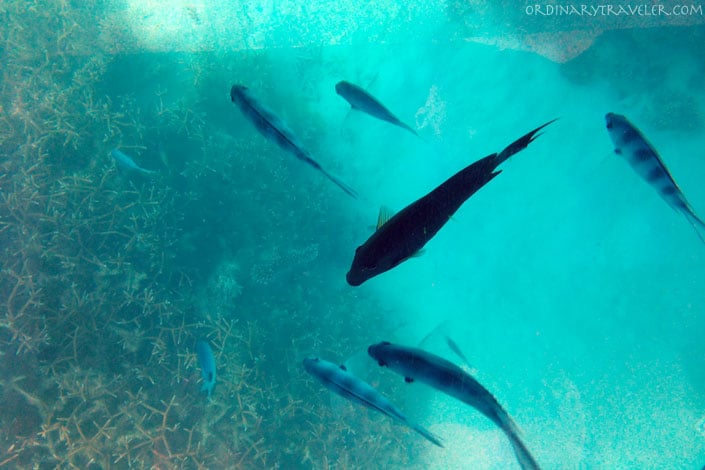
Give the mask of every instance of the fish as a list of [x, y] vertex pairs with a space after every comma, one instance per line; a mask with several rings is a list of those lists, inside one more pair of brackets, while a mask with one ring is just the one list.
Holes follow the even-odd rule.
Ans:
[[375, 118], [385, 121], [402, 128], [410, 132], [419, 137], [415, 130], [400, 120], [394, 115], [378, 100], [368, 92], [362, 88], [347, 81], [341, 81], [335, 85], [336, 93], [346, 100], [350, 104], [352, 108], [363, 112]]
[[216, 377], [216, 370], [215, 359], [210, 345], [205, 340], [198, 340], [196, 344], [196, 351], [199, 364], [201, 368], [201, 374], [204, 382], [202, 386], [201, 391], [207, 392], [207, 397], [210, 398], [213, 389], [215, 385]]
[[117, 149], [113, 149], [110, 153], [117, 163], [119, 167], [124, 169], [128, 171], [133, 171], [141, 173], [147, 175], [152, 175], [157, 173], [157, 171], [149, 170], [143, 168], [137, 165], [133, 159], [121, 151]]
[[236, 84], [231, 87], [231, 100], [240, 110], [245, 118], [249, 120], [263, 137], [274, 142], [283, 150], [290, 153], [296, 157], [314, 168], [352, 197], [357, 198], [356, 191], [336, 177], [329, 173], [316, 161], [312, 158], [310, 154], [302, 145], [285, 123], [268, 108], [254, 97], [248, 88], [242, 85]]
[[663, 199], [673, 208], [682, 213], [691, 225], [702, 242], [705, 243], [705, 222], [697, 215], [667, 168], [656, 150], [636, 127], [624, 116], [609, 112], [605, 117], [607, 131], [615, 147], [615, 153], [627, 160], [635, 172], [655, 188]]
[[494, 153], [471, 164], [448, 179], [429, 193], [406, 207], [394, 215], [384, 213], [384, 207], [380, 214], [377, 224], [377, 230], [361, 245], [356, 249], [350, 269], [346, 275], [347, 282], [352, 286], [358, 286], [371, 278], [390, 270], [410, 258], [417, 255], [429, 240], [430, 241], [467, 199], [502, 172], [495, 169], [510, 157], [524, 149], [534, 140], [542, 134], [538, 132], [556, 120], [554, 119], [533, 130], [512, 143], [499, 153]]
[[382, 366], [402, 375], [407, 383], [417, 380], [426, 384], [475, 408], [488, 418], [504, 432], [511, 444], [518, 462], [523, 470], [536, 470], [540, 468], [536, 461], [520, 438], [520, 432], [513, 420], [489, 391], [473, 377], [458, 366], [440, 357], [421, 349], [397, 345], [385, 341], [370, 346], [367, 353]]
[[408, 420], [404, 414], [384, 396], [367, 383], [349, 372], [346, 367], [342, 365], [338, 366], [332, 362], [313, 357], [308, 357], [303, 362], [305, 370], [317, 379], [328, 389], [349, 400], [381, 413], [391, 418], [415, 431], [435, 445], [440, 447], [444, 447], [440, 439], [424, 428]]

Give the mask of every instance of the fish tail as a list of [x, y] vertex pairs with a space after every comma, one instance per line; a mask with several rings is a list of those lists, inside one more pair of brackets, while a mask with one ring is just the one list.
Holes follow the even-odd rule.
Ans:
[[419, 425], [413, 423], [409, 423], [410, 427], [429, 441], [435, 445], [439, 447], [444, 448], [444, 446], [441, 441], [439, 437], [435, 436], [435, 435], [423, 427]]
[[540, 470], [540, 467], [529, 451], [517, 435], [508, 433], [509, 438], [518, 462], [523, 470]]
[[319, 165], [317, 169], [323, 174], [331, 181], [339, 187], [345, 192], [352, 197], [358, 199], [358, 193], [351, 187], [336, 177], [326, 171]]
[[141, 173], [145, 175], [150, 176], [157, 174], [158, 172], [154, 170], [149, 170], [139, 167], [137, 167], [137, 170]]
[[683, 212], [686, 218], [693, 228], [696, 234], [703, 244], [705, 244], [705, 222], [701, 219], [693, 212], [691, 210], [687, 210]]
[[518, 462], [523, 470], [540, 470], [540, 467], [520, 438], [520, 432], [518, 427], [506, 412], [502, 412], [498, 416], [502, 429], [508, 438], [511, 444]]
[[420, 138], [420, 137], [416, 130], [411, 127], [408, 125], [398, 120], [397, 125], [405, 129], [410, 132], [416, 136]]
[[559, 118], [555, 118], [540, 126], [521, 137], [512, 143], [499, 153], [495, 158], [496, 166], [498, 166], [512, 156], [526, 148], [528, 145], [541, 135], [540, 131], [551, 123], [555, 122]]

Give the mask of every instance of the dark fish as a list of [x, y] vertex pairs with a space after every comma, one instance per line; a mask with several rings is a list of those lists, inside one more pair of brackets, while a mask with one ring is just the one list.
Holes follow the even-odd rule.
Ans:
[[379, 217], [377, 229], [364, 244], [357, 248], [351, 267], [346, 277], [350, 285], [357, 286], [369, 279], [393, 268], [414, 255], [438, 232], [466, 200], [501, 172], [495, 169], [511, 156], [527, 147], [538, 135], [539, 131], [554, 121], [554, 119], [530, 132], [511, 144], [499, 153], [495, 153], [473, 163], [450, 178], [425, 196], [409, 205], [391, 218]]
[[201, 391], [206, 391], [209, 398], [214, 387], [216, 378], [216, 370], [215, 361], [212, 350], [208, 343], [200, 339], [196, 344], [196, 350], [202, 376], [204, 382]]
[[490, 392], [479, 382], [456, 365], [440, 357], [417, 348], [394, 345], [388, 342], [383, 342], [368, 347], [368, 354], [377, 361], [380, 366], [385, 366], [404, 377], [407, 383], [418, 380], [477, 409], [499, 427], [509, 439], [519, 463], [524, 470], [539, 470], [539, 466], [519, 437], [519, 430], [515, 423]]
[[607, 113], [605, 117], [607, 130], [615, 147], [615, 153], [625, 158], [636, 172], [656, 189], [664, 200], [672, 207], [682, 213], [693, 227], [701, 241], [705, 242], [705, 238], [699, 230], [705, 230], [705, 222], [697, 216], [655, 149], [642, 134], [625, 116], [612, 113]]
[[357, 193], [349, 186], [323, 169], [320, 164], [311, 157], [308, 151], [304, 149], [298, 140], [288, 128], [284, 122], [256, 99], [252, 95], [247, 87], [240, 85], [233, 85], [231, 89], [231, 99], [239, 108], [243, 114], [257, 129], [264, 137], [275, 142], [278, 146], [316, 169], [352, 197], [357, 197]]
[[407, 130], [417, 136], [418, 135], [416, 131], [401, 121], [395, 116], [379, 101], [365, 90], [358, 86], [345, 81], [338, 82], [335, 88], [337, 93], [347, 101], [353, 109], [359, 110], [373, 117], [390, 123]]
[[389, 400], [365, 382], [348, 372], [345, 366], [337, 366], [333, 363], [317, 358], [310, 357], [304, 360], [304, 366], [307, 372], [317, 378], [328, 389], [347, 399], [379, 412], [409, 427], [437, 446], [444, 447], [438, 438], [424, 428], [409, 421], [398, 408], [393, 405]]

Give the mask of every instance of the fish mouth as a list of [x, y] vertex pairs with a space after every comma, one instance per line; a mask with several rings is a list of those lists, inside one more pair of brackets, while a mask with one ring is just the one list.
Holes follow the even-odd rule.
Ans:
[[357, 286], [361, 285], [364, 280], [357, 275], [351, 269], [346, 275], [346, 280], [349, 285], [353, 286]]

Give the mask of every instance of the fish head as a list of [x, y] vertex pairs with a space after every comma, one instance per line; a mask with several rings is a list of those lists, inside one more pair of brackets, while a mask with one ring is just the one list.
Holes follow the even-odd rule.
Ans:
[[242, 101], [244, 95], [248, 93], [248, 88], [243, 85], [236, 84], [231, 87], [231, 93], [230, 91], [231, 98], [231, 102], [238, 103]]
[[347, 283], [352, 286], [359, 286], [367, 280], [391, 269], [400, 263], [394, 261], [388, 253], [380, 256], [373, 249], [369, 249], [365, 244], [356, 249], [354, 258], [351, 267], [346, 276]]
[[385, 341], [372, 345], [368, 347], [368, 355], [372, 358], [377, 361], [380, 366], [387, 366], [387, 356], [386, 352], [391, 344], [392, 343]]
[[320, 368], [320, 359], [317, 357], [307, 357], [303, 362], [304, 367], [307, 372], [316, 376], [315, 371]]
[[349, 83], [345, 81], [340, 81], [335, 85], [335, 89], [337, 94], [343, 96], [345, 92], [349, 87]]
[[626, 152], [636, 144], [638, 146], [639, 136], [638, 132], [625, 116], [610, 112], [605, 115], [606, 128], [615, 148], [614, 153], [624, 157]]

